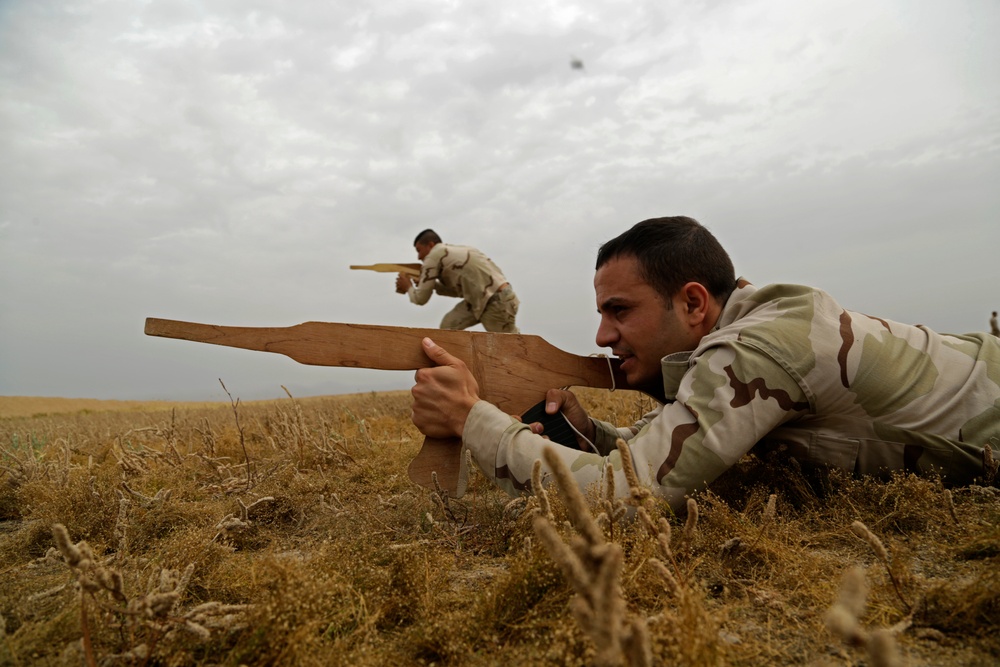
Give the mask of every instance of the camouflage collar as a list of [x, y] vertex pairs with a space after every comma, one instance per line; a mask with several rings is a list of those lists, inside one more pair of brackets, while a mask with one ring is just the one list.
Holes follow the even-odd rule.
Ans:
[[[671, 401], [675, 399], [681, 380], [688, 369], [690, 360], [695, 351], [687, 351], [667, 355], [661, 359], [661, 364], [665, 399]], [[709, 335], [718, 331], [722, 328], [731, 325], [745, 313], [746, 309], [744, 302], [756, 292], [757, 288], [742, 277], [737, 281], [737, 287], [730, 296], [722, 310], [718, 320]]]
[[668, 355], [661, 359], [661, 364], [665, 399], [672, 402], [676, 397], [681, 380], [688, 369], [688, 365], [692, 352], [680, 352]]
[[723, 308], [717, 321], [712, 330], [713, 333], [732, 324], [745, 314], [744, 302], [757, 291], [757, 288], [744, 278], [740, 277], [737, 281], [737, 287], [731, 294]]

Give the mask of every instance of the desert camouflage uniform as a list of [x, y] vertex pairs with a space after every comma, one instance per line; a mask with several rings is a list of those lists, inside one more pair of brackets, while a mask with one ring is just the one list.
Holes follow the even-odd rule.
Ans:
[[465, 329], [481, 322], [486, 330], [493, 332], [518, 333], [515, 322], [519, 301], [500, 269], [483, 253], [474, 247], [438, 243], [429, 252], [423, 261], [418, 282], [407, 291], [411, 302], [420, 305], [426, 304], [433, 293], [463, 299], [442, 320], [440, 328], [458, 330]]
[[[597, 421], [596, 454], [555, 446], [583, 487], [599, 481], [607, 463], [616, 470], [615, 489], [620, 495], [628, 492], [615, 443], [617, 437], [628, 439], [638, 478], [680, 510], [686, 494], [705, 487], [760, 442], [761, 447], [784, 446], [802, 462], [835, 466], [857, 473], [883, 475], [892, 470], [940, 473], [947, 484], [966, 484], [983, 475], [982, 446], [1000, 449], [1000, 340], [984, 334], [940, 335], [921, 326], [904, 325], [845, 310], [825, 292], [794, 285], [772, 285], [757, 289], [742, 280], [722, 311], [718, 324], [694, 351], [669, 355], [662, 362], [666, 403], [628, 429]], [[465, 425], [464, 440], [481, 469], [512, 496], [530, 485], [531, 466], [548, 442], [485, 401], [477, 402]]]

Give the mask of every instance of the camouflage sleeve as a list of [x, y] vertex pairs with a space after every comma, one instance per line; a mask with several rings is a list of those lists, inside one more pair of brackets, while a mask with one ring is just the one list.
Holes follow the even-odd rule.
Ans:
[[590, 420], [595, 424], [595, 447], [602, 455], [608, 455], [616, 449], [618, 438], [629, 441], [638, 433], [653, 419], [662, 412], [663, 406], [660, 406], [646, 414], [639, 420], [629, 427], [616, 427], [612, 424], [594, 419]]
[[[532, 467], [535, 459], [541, 459], [543, 448], [551, 445], [551, 441], [530, 432], [529, 427], [482, 399], [474, 405], [466, 422], [463, 437], [463, 444], [470, 450], [477, 465], [488, 478], [492, 479], [497, 486], [513, 497], [530, 488]], [[584, 487], [599, 480], [604, 457], [561, 446], [555, 444], [556, 449], [573, 459], [584, 459], [591, 464], [578, 468], [573, 467], [575, 479]]]
[[753, 345], [740, 342], [729, 342], [712, 347], [696, 358], [691, 368], [684, 374], [675, 401], [664, 406], [661, 414], [649, 422], [629, 441], [638, 476], [677, 508], [686, 494], [702, 489], [735, 463], [774, 428], [813, 409], [800, 381], [770, 356]]
[[[638, 422], [638, 432], [627, 438], [639, 480], [668, 501], [677, 511], [684, 505], [684, 495], [703, 488], [742, 457], [756, 442], [776, 426], [812, 408], [800, 382], [768, 355], [749, 344], [729, 342], [712, 347], [696, 358], [682, 380], [675, 400]], [[609, 440], [632, 434], [632, 429], [615, 429], [611, 425], [598, 423], [599, 455], [552, 444], [491, 405], [481, 401], [472, 409], [463, 438], [483, 472], [512, 496], [530, 487], [531, 467], [546, 446], [554, 446], [583, 488], [600, 482], [607, 464], [615, 471], [615, 489], [621, 496], [629, 493], [618, 451], [608, 446]]]
[[450, 297], [460, 297], [463, 295], [458, 289], [450, 288], [442, 282], [437, 281], [435, 285], [435, 292], [441, 296]]
[[442, 262], [445, 251], [444, 244], [438, 244], [426, 255], [423, 261], [419, 278], [415, 285], [411, 286], [408, 291], [408, 295], [411, 302], [418, 305], [426, 304], [436, 289], [442, 268]]

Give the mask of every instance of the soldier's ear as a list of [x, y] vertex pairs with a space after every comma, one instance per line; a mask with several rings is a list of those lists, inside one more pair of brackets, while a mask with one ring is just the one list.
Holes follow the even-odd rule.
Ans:
[[692, 281], [685, 284], [680, 291], [683, 307], [683, 315], [690, 326], [695, 327], [700, 326], [709, 316], [713, 299], [708, 290], [700, 283]]

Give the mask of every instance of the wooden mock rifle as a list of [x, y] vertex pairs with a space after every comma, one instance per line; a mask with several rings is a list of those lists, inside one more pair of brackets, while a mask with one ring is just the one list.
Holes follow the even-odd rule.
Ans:
[[379, 272], [398, 273], [402, 273], [413, 278], [419, 278], [422, 264], [418, 263], [379, 263], [370, 265], [351, 265], [349, 269], [360, 270], [369, 270]]
[[[563, 351], [536, 335], [480, 332], [340, 323], [308, 322], [288, 327], [240, 327], [211, 325], [147, 317], [144, 334], [282, 354], [302, 364], [389, 370], [413, 370], [436, 365], [423, 353], [422, 338], [429, 337], [465, 363], [477, 381], [481, 397], [509, 414], [520, 414], [543, 399], [547, 390], [556, 387], [629, 388], [616, 358], [579, 356]], [[408, 468], [409, 479], [427, 488], [435, 488], [432, 474], [436, 473], [438, 484], [456, 499], [465, 493], [466, 469], [460, 438], [440, 439], [428, 437]]]

